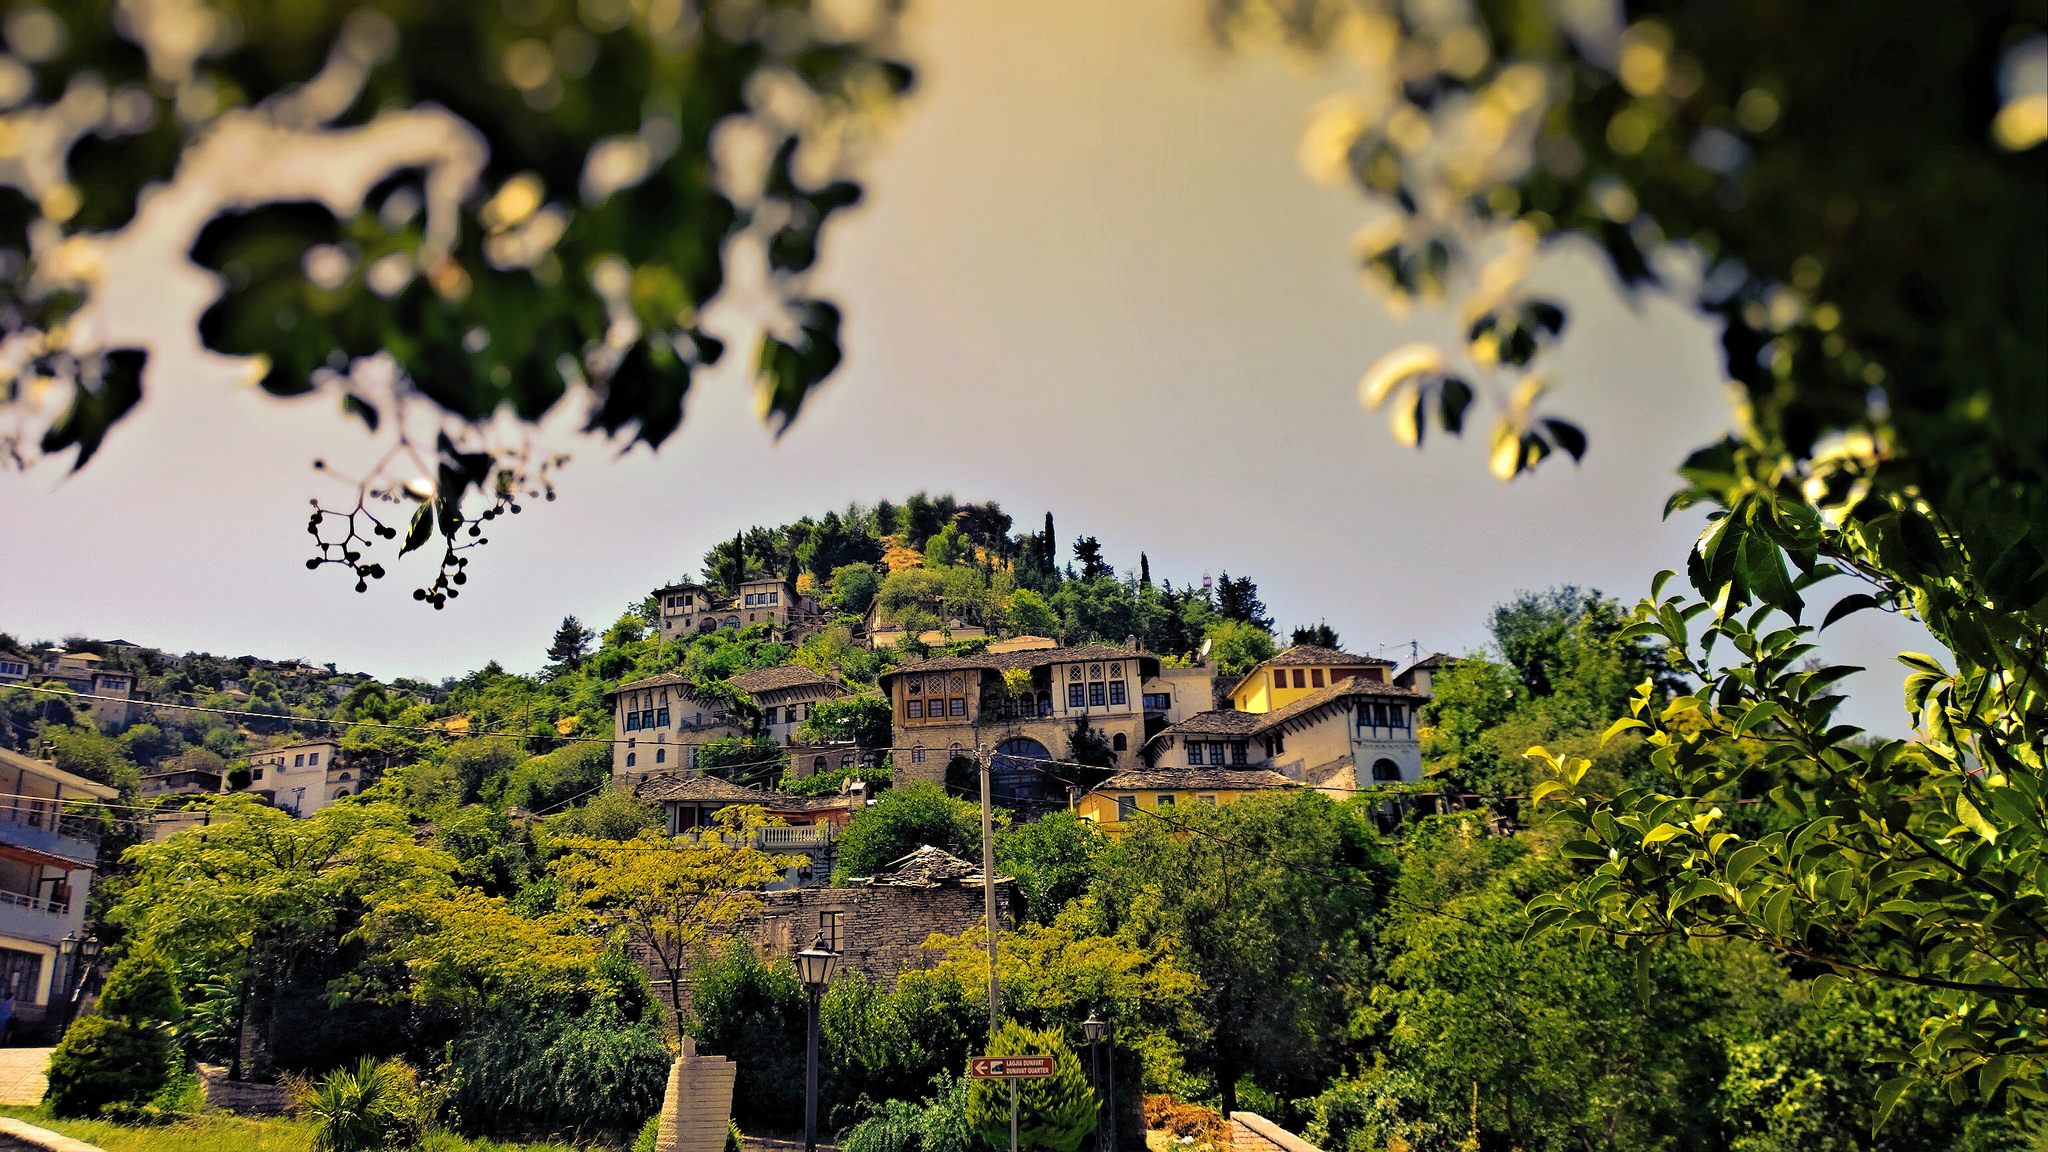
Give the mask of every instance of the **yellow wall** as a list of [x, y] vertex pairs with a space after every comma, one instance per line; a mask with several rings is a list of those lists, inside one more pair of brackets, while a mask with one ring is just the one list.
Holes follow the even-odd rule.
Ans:
[[1172, 795], [1174, 805], [1165, 809], [1167, 815], [1172, 816], [1176, 807], [1208, 803], [1204, 798], [1213, 798], [1215, 804], [1228, 805], [1247, 793], [1239, 790], [1224, 789], [1202, 790], [1123, 789], [1093, 792], [1081, 798], [1076, 805], [1077, 812], [1082, 818], [1094, 822], [1105, 831], [1115, 834], [1123, 828], [1117, 817], [1117, 796], [1122, 795], [1136, 796], [1139, 809], [1146, 811], [1157, 811], [1161, 809], [1159, 797]]
[[[1336, 683], [1337, 668], [1332, 666], [1283, 666], [1261, 668], [1233, 691], [1232, 698], [1238, 711], [1250, 713], [1264, 713], [1272, 711]], [[1273, 687], [1274, 672], [1285, 672], [1289, 680], [1286, 688]], [[1301, 671], [1303, 687], [1293, 687], [1293, 673]], [[1358, 674], [1355, 666], [1345, 666], [1345, 673]], [[1321, 675], [1321, 683], [1317, 682], [1317, 673]]]

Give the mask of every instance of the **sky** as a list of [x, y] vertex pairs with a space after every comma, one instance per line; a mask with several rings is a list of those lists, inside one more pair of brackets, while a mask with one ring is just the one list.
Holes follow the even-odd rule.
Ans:
[[[829, 232], [817, 286], [846, 310], [846, 363], [779, 440], [759, 422], [740, 354], [697, 382], [683, 429], [655, 454], [576, 435], [577, 412], [558, 411], [541, 438], [574, 454], [556, 500], [494, 525], [461, 598], [437, 613], [408, 595], [432, 577], [431, 559], [408, 558], [365, 596], [336, 567], [308, 572], [307, 499], [345, 494], [309, 467], [316, 456], [361, 469], [378, 448], [325, 397], [280, 402], [240, 383], [233, 366], [191, 354], [167, 331], [144, 403], [75, 477], [54, 460], [25, 474], [0, 472], [0, 629], [28, 640], [82, 634], [186, 651], [302, 658], [388, 678], [456, 676], [490, 662], [533, 671], [563, 615], [605, 625], [655, 586], [696, 572], [706, 549], [739, 530], [920, 490], [999, 502], [1025, 529], [1052, 510], [1062, 539], [1097, 536], [1113, 562], [1182, 583], [1225, 572], [1253, 577], [1281, 628], [1327, 620], [1353, 652], [1465, 651], [1484, 643], [1489, 608], [1519, 591], [1571, 583], [1634, 601], [1660, 568], [1681, 568], [1698, 516], [1660, 517], [1680, 459], [1728, 425], [1713, 331], [1674, 298], [1619, 296], [1604, 268], [1580, 251], [1553, 252], [1536, 278], [1571, 307], [1551, 407], [1587, 430], [1590, 454], [1504, 486], [1486, 475], [1482, 434], [1406, 450], [1354, 396], [1363, 368], [1396, 344], [1449, 332], [1440, 316], [1396, 322], [1358, 281], [1345, 242], [1370, 212], [1353, 194], [1309, 183], [1293, 159], [1306, 108], [1342, 78], [1275, 58], [1221, 56], [1201, 40], [1192, 0], [1046, 0], [1030, 5], [918, 4], [906, 33], [921, 83], [900, 124], [866, 168], [867, 199]], [[1902, 735], [1897, 649], [1936, 650], [1917, 625], [1865, 612], [1828, 630], [1824, 656], [1873, 669], [1851, 680], [1846, 720]]]

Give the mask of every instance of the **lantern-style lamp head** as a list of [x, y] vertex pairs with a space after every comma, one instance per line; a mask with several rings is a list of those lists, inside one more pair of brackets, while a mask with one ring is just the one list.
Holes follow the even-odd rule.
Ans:
[[80, 942], [79, 949], [82, 956], [89, 961], [95, 959], [102, 949], [102, 944], [97, 938], [88, 936]]
[[828, 986], [838, 960], [838, 954], [828, 949], [821, 931], [814, 939], [810, 947], [794, 954], [799, 978], [810, 991], [821, 991]]
[[1107, 1034], [1109, 1025], [1092, 1010], [1090, 1015], [1083, 1025], [1084, 1035], [1089, 1044], [1099, 1043]]
[[74, 932], [68, 934], [61, 940], [59, 945], [61, 954], [67, 957], [75, 952], [79, 944], [79, 936]]

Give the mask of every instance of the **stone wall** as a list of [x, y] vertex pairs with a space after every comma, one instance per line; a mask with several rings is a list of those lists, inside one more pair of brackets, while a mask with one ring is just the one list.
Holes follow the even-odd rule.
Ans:
[[288, 1091], [279, 1085], [229, 1080], [226, 1068], [202, 1063], [196, 1066], [203, 1101], [207, 1106], [222, 1109], [246, 1116], [288, 1116], [292, 1110]]
[[1232, 1152], [1321, 1152], [1321, 1150], [1256, 1114], [1240, 1111], [1230, 1113], [1231, 1143]]

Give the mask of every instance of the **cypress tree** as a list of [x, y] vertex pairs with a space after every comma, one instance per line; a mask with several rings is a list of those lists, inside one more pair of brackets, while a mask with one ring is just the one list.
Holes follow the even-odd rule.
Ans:
[[1041, 571], [1049, 576], [1056, 571], [1058, 554], [1056, 543], [1053, 515], [1049, 510], [1045, 515], [1040, 555]]

